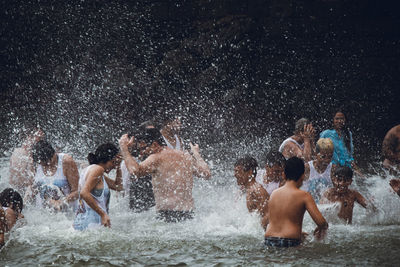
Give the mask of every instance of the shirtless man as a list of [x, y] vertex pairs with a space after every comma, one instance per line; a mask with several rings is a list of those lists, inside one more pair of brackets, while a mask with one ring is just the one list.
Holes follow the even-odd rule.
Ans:
[[[246, 156], [237, 160], [234, 166], [234, 174], [237, 180], [237, 184], [240, 186], [241, 190], [246, 193], [246, 202], [249, 212], [258, 212], [263, 219], [266, 215], [268, 210], [268, 202], [269, 196], [267, 192], [255, 179], [257, 172], [257, 161], [250, 156]], [[262, 225], [265, 230], [266, 227], [266, 220], [262, 220]]]
[[303, 216], [307, 210], [311, 217], [317, 225], [314, 234], [317, 238], [324, 237], [328, 224], [318, 209], [311, 195], [308, 193], [299, 189], [301, 187], [304, 177], [304, 162], [300, 158], [294, 157], [287, 160], [285, 165], [284, 176], [286, 180], [285, 185], [274, 191], [270, 198], [268, 208], [269, 223], [265, 235], [265, 243], [267, 246], [286, 247], [297, 246], [301, 244]]
[[[400, 175], [400, 125], [397, 125], [388, 131], [383, 141], [382, 150], [384, 158], [383, 164], [384, 168], [388, 169], [391, 175]], [[400, 196], [400, 179], [393, 179], [389, 182], [394, 191]]]
[[145, 160], [139, 164], [129, 153], [128, 146], [135, 141], [133, 136], [130, 140], [126, 134], [119, 139], [120, 149], [127, 168], [130, 173], [138, 178], [151, 174], [152, 176], [152, 182], [158, 218], [168, 222], [176, 222], [193, 218], [194, 202], [192, 195], [193, 181], [193, 176], [198, 176], [207, 179], [211, 178], [210, 169], [199, 153], [199, 146], [190, 144], [192, 156], [189, 152], [169, 148], [162, 145], [162, 138], [159, 131], [150, 131], [147, 143], [147, 153], [151, 155]]
[[329, 188], [333, 186], [331, 178], [333, 172], [336, 167], [337, 166], [332, 164], [332, 159], [334, 150], [334, 146], [332, 140], [328, 138], [320, 138], [316, 145], [316, 160], [310, 161], [305, 164], [305, 177], [301, 189], [308, 192], [313, 196], [314, 200], [318, 203], [324, 192]]
[[10, 185], [16, 189], [24, 195], [25, 191], [29, 187], [33, 184], [33, 179], [35, 172], [34, 165], [32, 157], [32, 148], [34, 144], [43, 139], [44, 135], [43, 131], [38, 128], [32, 128], [34, 129], [28, 130], [25, 138], [20, 148], [15, 148], [12, 154], [10, 160], [10, 172], [9, 181]]
[[166, 144], [167, 144], [167, 147], [179, 150], [184, 150], [182, 139], [180, 136], [180, 133], [182, 125], [181, 121], [179, 117], [177, 117], [173, 119], [168, 119], [164, 121], [163, 126], [160, 131]]
[[372, 203], [368, 205], [366, 200], [358, 191], [354, 190], [348, 188], [352, 182], [353, 172], [350, 167], [346, 166], [341, 166], [336, 169], [332, 178], [333, 185], [334, 187], [327, 190], [324, 194], [321, 200], [321, 204], [332, 203], [338, 202], [341, 204], [340, 209], [338, 215], [339, 218], [344, 219], [346, 223], [351, 224], [353, 215], [354, 202], [358, 202], [362, 207], [367, 208], [367, 206], [371, 206], [372, 210], [376, 208], [372, 205]]
[[294, 135], [290, 137], [283, 141], [279, 148], [279, 152], [281, 152], [286, 159], [288, 159], [295, 156], [301, 158], [307, 162], [311, 160], [314, 154], [314, 141], [315, 131], [312, 125], [308, 119], [303, 118], [296, 121]]

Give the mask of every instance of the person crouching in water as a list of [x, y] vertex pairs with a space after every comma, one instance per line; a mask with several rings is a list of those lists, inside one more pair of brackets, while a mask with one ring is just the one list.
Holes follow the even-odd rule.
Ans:
[[[244, 157], [237, 160], [234, 166], [234, 174], [237, 180], [238, 185], [246, 194], [246, 204], [249, 212], [258, 212], [261, 216], [262, 219], [266, 216], [268, 209], [268, 201], [269, 195], [262, 185], [257, 182], [255, 178], [257, 174], [257, 167], [258, 165], [256, 160], [248, 155]], [[262, 220], [261, 224], [265, 230], [266, 227], [266, 221]]]
[[352, 182], [353, 172], [351, 168], [347, 166], [339, 166], [335, 171], [333, 177], [332, 175], [333, 188], [328, 189], [323, 195], [320, 202], [322, 204], [334, 203], [339, 202], [341, 205], [338, 215], [339, 218], [343, 219], [346, 223], [351, 224], [353, 215], [354, 202], [358, 202], [362, 207], [367, 208], [369, 205], [373, 210], [377, 210], [372, 203], [368, 204], [366, 200], [357, 190], [348, 189]]
[[11, 188], [7, 188], [0, 193], [0, 205], [1, 203], [0, 211], [0, 248], [4, 247], [5, 239], [5, 233], [9, 232], [16, 223], [17, 219], [23, 218], [22, 212], [23, 206], [23, 200], [21, 196], [18, 192]]
[[[121, 159], [118, 148], [114, 144], [107, 143], [99, 146], [94, 154], [89, 152], [88, 159], [90, 165], [86, 168], [83, 171], [79, 181], [79, 204], [73, 226], [77, 230], [84, 230], [102, 225], [107, 227], [111, 227], [110, 219], [108, 213], [108, 207], [110, 199], [110, 189], [118, 191], [123, 190], [120, 166]], [[109, 173], [112, 169], [116, 169], [116, 179], [114, 180], [107, 177], [104, 173]]]
[[280, 247], [289, 247], [301, 245], [303, 218], [306, 210], [317, 225], [314, 234], [318, 239], [324, 236], [329, 225], [318, 209], [315, 202], [310, 194], [299, 189], [301, 187], [304, 177], [304, 163], [302, 159], [296, 157], [292, 157], [286, 161], [284, 173], [284, 177], [286, 181], [285, 185], [275, 190], [270, 197], [268, 208], [268, 215], [269, 223], [265, 235], [265, 243], [267, 246]]
[[328, 138], [322, 138], [317, 141], [316, 147], [316, 160], [310, 161], [305, 164], [305, 177], [301, 189], [310, 193], [314, 199], [317, 204], [325, 191], [333, 186], [331, 178], [333, 172], [336, 166], [331, 163], [334, 150], [334, 146], [332, 140]]
[[144, 161], [139, 164], [131, 155], [129, 152], [128, 146], [135, 141], [133, 136], [130, 140], [127, 134], [124, 134], [119, 141], [121, 152], [129, 172], [137, 178], [145, 177], [150, 174], [152, 175], [152, 182], [155, 200], [156, 204], [157, 218], [166, 222], [178, 222], [193, 218], [194, 202], [192, 195], [193, 183], [193, 177], [195, 176], [207, 179], [211, 179], [211, 173], [207, 164], [200, 155], [198, 145], [191, 145], [191, 153], [169, 148], [163, 145], [161, 133], [156, 129], [147, 129], [144, 134], [147, 146], [145, 154], [149, 155]]

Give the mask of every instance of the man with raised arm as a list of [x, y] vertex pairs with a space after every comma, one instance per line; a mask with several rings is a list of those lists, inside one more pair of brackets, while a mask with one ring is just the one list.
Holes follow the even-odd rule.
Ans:
[[186, 151], [182, 151], [165, 147], [163, 144], [161, 133], [155, 129], [147, 129], [145, 132], [147, 148], [147, 153], [151, 155], [145, 160], [139, 164], [129, 153], [128, 146], [135, 141], [133, 136], [130, 140], [126, 133], [119, 139], [120, 149], [128, 171], [137, 178], [143, 177], [151, 173], [154, 195], [156, 204], [157, 218], [169, 222], [177, 222], [193, 218], [194, 202], [192, 195], [193, 181], [194, 176], [202, 177], [209, 180], [211, 176], [210, 169], [199, 153], [199, 146], [190, 144], [192, 154]]
[[317, 238], [324, 237], [328, 224], [318, 209], [315, 202], [310, 194], [299, 189], [301, 187], [304, 177], [304, 161], [296, 157], [292, 157], [286, 161], [284, 175], [286, 181], [285, 185], [275, 190], [271, 195], [268, 207], [268, 217], [269, 223], [265, 235], [265, 243], [267, 246], [282, 247], [289, 247], [301, 245], [303, 218], [306, 210], [317, 225], [314, 234]]
[[313, 159], [314, 153], [314, 141], [315, 131], [310, 121], [305, 118], [301, 118], [296, 122], [295, 127], [294, 135], [290, 137], [283, 141], [279, 148], [279, 152], [287, 159], [293, 157], [297, 157], [301, 158], [307, 162]]

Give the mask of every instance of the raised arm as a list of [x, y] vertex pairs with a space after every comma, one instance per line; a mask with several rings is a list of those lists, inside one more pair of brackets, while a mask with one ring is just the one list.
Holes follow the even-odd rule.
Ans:
[[104, 175], [106, 181], [109, 188], [116, 191], [120, 191], [124, 190], [123, 186], [122, 175], [121, 166], [122, 156], [119, 154], [114, 161], [114, 165], [116, 170], [116, 176], [115, 180], [109, 178], [108, 176]]
[[199, 152], [199, 148], [198, 144], [192, 145], [194, 144], [190, 143], [190, 146], [194, 161], [194, 166], [193, 171], [194, 169], [194, 175], [201, 177], [207, 180], [211, 178], [211, 172], [208, 165], [201, 156]]
[[124, 160], [129, 173], [139, 178], [147, 175], [153, 173], [156, 169], [156, 163], [157, 157], [156, 159], [155, 155], [151, 155], [144, 161], [140, 164], [134, 159], [130, 153], [128, 148], [130, 144], [134, 142], [134, 136], [130, 139], [129, 139], [127, 134], [124, 134], [120, 139], [119, 141], [121, 153]]
[[319, 239], [323, 238], [326, 234], [326, 230], [328, 229], [328, 224], [325, 219], [320, 212], [314, 200], [310, 194], [309, 193], [305, 193], [305, 207], [308, 212], [313, 220], [317, 225], [317, 227], [314, 231], [314, 236]]
[[2, 207], [0, 207], [0, 249], [4, 246], [5, 242], [5, 236], [4, 238], [6, 231], [7, 233], [7, 227], [5, 213]]
[[97, 185], [102, 180], [103, 172], [104, 174], [104, 169], [99, 166], [97, 167], [92, 167], [92, 168], [87, 174], [86, 181], [82, 189], [81, 190], [80, 195], [85, 201], [94, 211], [100, 215], [101, 219], [101, 223], [102, 225], [110, 227], [111, 226], [110, 221], [110, 219], [106, 212], [99, 206], [94, 198], [91, 194], [91, 192]]
[[314, 143], [315, 131], [311, 123], [304, 126], [304, 130], [302, 133], [303, 138], [304, 142], [304, 148], [302, 153], [302, 157], [306, 162], [311, 161], [315, 153], [315, 145]]
[[68, 181], [68, 183], [70, 187], [70, 193], [67, 197], [66, 195], [66, 199], [69, 203], [77, 199], [79, 194], [78, 193], [79, 174], [77, 166], [75, 162], [72, 157], [68, 155], [64, 155], [63, 162], [63, 171]]

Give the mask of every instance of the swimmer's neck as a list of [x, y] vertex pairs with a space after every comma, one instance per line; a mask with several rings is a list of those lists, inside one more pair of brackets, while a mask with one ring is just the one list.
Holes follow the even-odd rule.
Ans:
[[165, 127], [160, 130], [160, 131], [163, 136], [168, 139], [172, 139], [173, 138], [175, 134], [172, 129], [173, 128], [167, 128]]
[[245, 186], [246, 189], [250, 188], [256, 184], [256, 181], [254, 176], [251, 176], [244, 186]]

